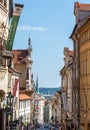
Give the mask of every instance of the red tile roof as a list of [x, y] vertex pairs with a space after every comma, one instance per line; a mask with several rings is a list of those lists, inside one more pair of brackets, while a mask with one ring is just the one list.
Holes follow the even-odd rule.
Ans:
[[31, 98], [31, 97], [23, 93], [21, 94], [19, 94], [19, 100], [30, 100]]
[[85, 10], [83, 11], [87, 10], [86, 11], [90, 10], [90, 4], [86, 4], [77, 2], [75, 2], [75, 7], [79, 8], [81, 10]]
[[14, 58], [14, 64], [20, 63], [25, 57], [26, 59], [26, 57], [28, 54], [28, 50], [13, 50]]

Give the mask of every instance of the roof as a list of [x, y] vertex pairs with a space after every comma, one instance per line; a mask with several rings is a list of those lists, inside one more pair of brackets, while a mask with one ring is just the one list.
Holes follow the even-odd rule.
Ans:
[[87, 11], [90, 10], [90, 4], [86, 4], [77, 2], [75, 2], [75, 7], [80, 9], [81, 10]]
[[22, 73], [19, 71], [15, 69], [11, 68], [9, 68], [9, 72], [20, 77]]
[[20, 94], [23, 94], [21, 93], [28, 95], [30, 98], [31, 96], [34, 92], [34, 90], [33, 89], [29, 90], [26, 90], [26, 88], [23, 88], [19, 90]]
[[87, 17], [79, 22], [77, 25], [76, 23], [70, 37], [68, 37], [73, 39], [73, 34], [76, 32], [82, 27], [90, 21], [90, 16]]
[[30, 100], [31, 98], [31, 97], [23, 93], [22, 92], [19, 96], [19, 100]]
[[25, 59], [28, 54], [28, 50], [13, 50], [14, 58], [14, 64], [16, 64], [22, 62], [22, 59]]
[[29, 96], [31, 96], [34, 92], [34, 90], [25, 90], [24, 93]]

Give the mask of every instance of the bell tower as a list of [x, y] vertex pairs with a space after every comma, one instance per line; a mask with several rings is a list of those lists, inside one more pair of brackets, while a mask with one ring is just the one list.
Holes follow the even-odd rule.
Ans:
[[32, 65], [33, 61], [31, 59], [32, 48], [30, 36], [28, 39], [28, 53], [27, 57], [26, 70], [26, 88], [27, 90], [31, 90], [32, 88], [32, 71], [31, 73], [32, 69]]

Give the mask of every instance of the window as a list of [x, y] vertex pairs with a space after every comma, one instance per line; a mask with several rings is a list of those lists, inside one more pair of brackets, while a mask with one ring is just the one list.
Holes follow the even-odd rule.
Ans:
[[89, 40], [89, 30], [87, 30], [87, 37]]
[[82, 73], [84, 77], [84, 59], [82, 64], [83, 68], [82, 66]]
[[26, 107], [30, 107], [30, 100], [27, 100], [26, 103]]
[[18, 59], [19, 61], [23, 59], [23, 57], [18, 57]]
[[85, 59], [85, 75], [89, 74], [88, 73], [88, 69], [87, 64], [88, 66], [87, 61], [87, 59]]
[[7, 0], [0, 0], [1, 3], [6, 7], [7, 7]]
[[7, 0], [4, 0], [4, 6], [7, 7]]
[[19, 109], [22, 109], [22, 101], [20, 101], [19, 105]]
[[82, 77], [82, 62], [80, 62], [80, 74]]
[[0, 0], [0, 1], [2, 4], [2, 0]]
[[10, 73], [9, 75], [8, 73], [8, 87], [11, 87], [11, 78], [12, 78]]

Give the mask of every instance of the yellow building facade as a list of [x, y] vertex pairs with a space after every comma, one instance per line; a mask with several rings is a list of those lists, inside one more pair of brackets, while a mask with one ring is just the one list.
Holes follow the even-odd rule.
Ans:
[[[78, 79], [79, 80], [75, 80], [79, 83], [76, 85], [77, 89], [77, 94], [79, 94], [75, 96], [77, 96], [77, 102], [78, 104], [76, 110], [77, 108], [77, 118], [76, 118], [79, 124], [78, 127], [79, 128], [82, 130], [90, 130], [90, 16], [90, 4], [84, 4], [76, 2], [75, 1], [74, 10], [74, 14], [76, 19], [76, 23], [72, 33], [71, 36], [72, 39], [74, 43], [74, 57], [75, 69], [76, 79]], [[79, 121], [78, 115], [80, 115], [80, 119]]]
[[82, 28], [81, 26], [81, 28], [78, 33], [79, 33], [80, 41], [80, 114], [81, 118], [80, 122], [82, 130], [90, 130], [90, 19], [88, 22], [88, 19]]

